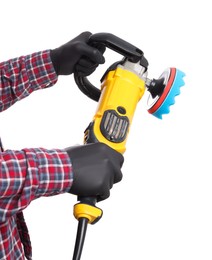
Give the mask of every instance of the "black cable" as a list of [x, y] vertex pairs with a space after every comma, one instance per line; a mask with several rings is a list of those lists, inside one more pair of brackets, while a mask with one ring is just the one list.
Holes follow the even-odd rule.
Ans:
[[79, 218], [78, 223], [77, 235], [76, 238], [74, 252], [72, 260], [80, 260], [83, 247], [85, 237], [87, 228], [88, 220], [87, 218]]

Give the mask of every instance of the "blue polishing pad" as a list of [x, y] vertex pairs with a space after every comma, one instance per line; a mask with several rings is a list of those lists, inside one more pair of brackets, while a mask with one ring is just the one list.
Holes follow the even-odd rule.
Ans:
[[170, 111], [170, 106], [174, 104], [175, 104], [175, 96], [179, 95], [180, 93], [180, 88], [185, 85], [183, 78], [185, 75], [185, 73], [177, 69], [173, 68], [170, 68], [160, 76], [165, 78], [164, 79], [166, 85], [163, 92], [148, 110], [149, 114], [150, 113], [161, 120], [163, 114], [168, 114]]

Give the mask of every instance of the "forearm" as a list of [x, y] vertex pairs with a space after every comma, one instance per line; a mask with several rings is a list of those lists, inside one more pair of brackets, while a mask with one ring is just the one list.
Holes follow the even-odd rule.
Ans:
[[36, 90], [52, 86], [57, 82], [57, 76], [54, 69], [52, 62], [50, 58], [50, 51], [46, 49], [46, 51], [34, 53], [33, 54], [24, 56], [0, 63], [0, 93], [1, 91], [0, 100], [0, 112], [8, 108], [16, 102], [26, 97], [31, 93]]
[[7, 150], [1, 154], [0, 171], [0, 222], [4, 221], [8, 217], [27, 207], [31, 201], [42, 196], [50, 196], [59, 194], [70, 191], [73, 179], [72, 165], [68, 156], [67, 153], [61, 150], [48, 150], [41, 148], [37, 149], [24, 149], [21, 151], [15, 151]]

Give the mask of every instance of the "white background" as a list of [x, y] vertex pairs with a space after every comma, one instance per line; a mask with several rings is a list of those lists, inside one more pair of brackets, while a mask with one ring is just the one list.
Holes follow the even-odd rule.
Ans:
[[[1, 1], [0, 14], [1, 33], [0, 46], [0, 61], [5, 60], [37, 51], [58, 47], [86, 30], [96, 33], [101, 32], [110, 32], [130, 42], [143, 50], [149, 62], [149, 78], [157, 78], [168, 67], [175, 66], [186, 73], [185, 86], [181, 88], [181, 95], [176, 98], [176, 105], [172, 106], [170, 114], [159, 120], [149, 114], [146, 110], [147, 94], [138, 104], [128, 141], [123, 169], [124, 179], [113, 188], [109, 199], [97, 205], [103, 209], [104, 215], [100, 222], [93, 226], [89, 225], [81, 260], [95, 259], [190, 260], [212, 260], [212, 183], [211, 150], [212, 144], [211, 131], [211, 67], [212, 53], [211, 26], [212, 22], [210, 1], [183, 1], [157, 0], [141, 1], [72, 1], [62, 0], [58, 1], [42, 0], [33, 1], [23, 0]], [[82, 144], [84, 130], [92, 119], [97, 104], [83, 95], [77, 87], [72, 76], [60, 77], [56, 85], [52, 88], [36, 92], [4, 112], [0, 114], [1, 134], [5, 148], [20, 149], [27, 147], [63, 148], [75, 144]], [[76, 198], [68, 193], [54, 197], [44, 198], [33, 201], [25, 211], [33, 245], [33, 260], [72, 260], [77, 224], [72, 213]], [[109, 65], [121, 58], [114, 52], [107, 50], [105, 54], [106, 63], [98, 68], [91, 78], [96, 85]]]

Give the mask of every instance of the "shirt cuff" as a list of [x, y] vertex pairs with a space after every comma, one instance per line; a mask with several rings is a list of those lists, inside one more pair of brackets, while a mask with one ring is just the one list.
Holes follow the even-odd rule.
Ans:
[[38, 52], [25, 56], [25, 59], [26, 69], [30, 82], [34, 89], [33, 90], [49, 87], [53, 85], [57, 82], [58, 78], [58, 77], [54, 69], [53, 64], [50, 57], [50, 50], [46, 50], [44, 51]]
[[69, 191], [71, 187], [73, 180], [73, 175], [72, 166], [69, 158], [66, 152], [62, 150], [57, 149], [47, 150], [43, 148], [34, 148], [32, 149], [23, 149], [26, 155], [27, 167], [27, 175], [31, 176], [31, 180], [35, 178], [37, 183], [35, 193], [35, 198], [43, 196], [50, 196], [60, 194]]

